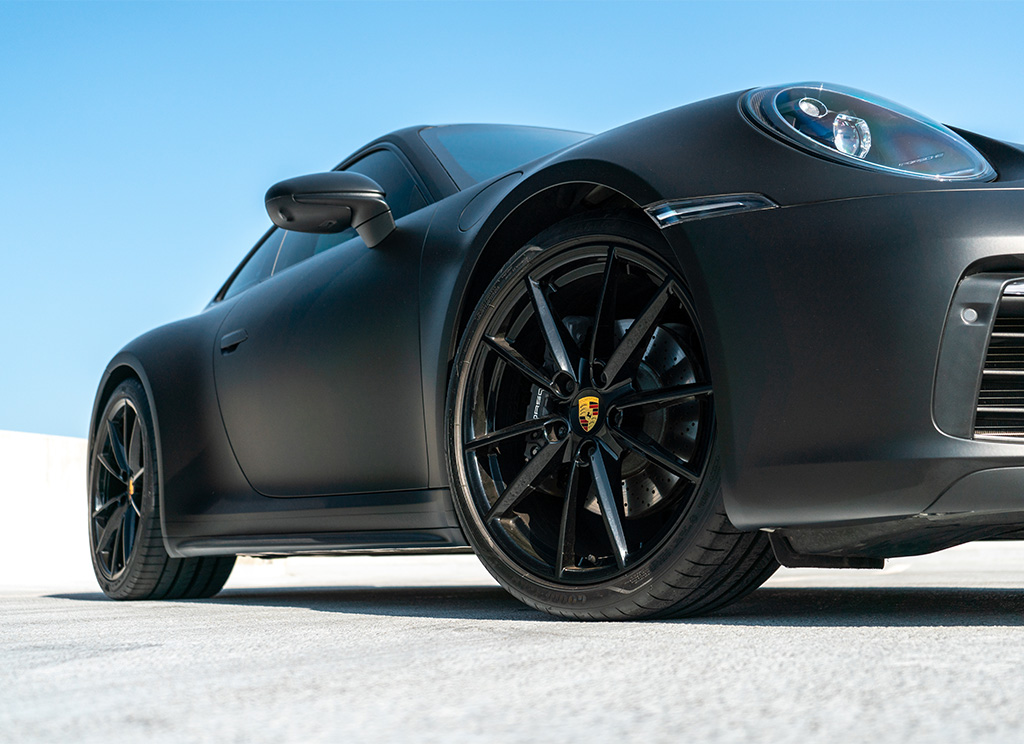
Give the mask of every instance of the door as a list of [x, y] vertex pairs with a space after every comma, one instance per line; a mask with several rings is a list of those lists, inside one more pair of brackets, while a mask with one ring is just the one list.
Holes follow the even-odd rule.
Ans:
[[[427, 467], [420, 370], [418, 288], [419, 263], [428, 209], [400, 221], [398, 230], [372, 250], [351, 230], [336, 236], [319, 236], [285, 232], [268, 277], [242, 291], [221, 327], [213, 352], [215, 376], [224, 424], [238, 463], [254, 489], [269, 496], [302, 496], [416, 489], [427, 486]], [[425, 205], [420, 195], [399, 208]], [[366, 172], [386, 189], [378, 173]], [[401, 166], [393, 152], [377, 151], [386, 154]]]

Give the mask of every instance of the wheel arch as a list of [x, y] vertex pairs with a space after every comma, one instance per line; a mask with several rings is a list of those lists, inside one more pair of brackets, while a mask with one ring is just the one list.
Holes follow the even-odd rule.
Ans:
[[587, 213], [610, 212], [633, 215], [648, 220], [642, 206], [658, 200], [662, 197], [651, 185], [628, 169], [605, 161], [574, 161], [558, 163], [530, 177], [513, 189], [485, 222], [474, 242], [478, 247], [469, 254], [474, 257], [464, 282], [447, 351], [447, 359], [450, 363], [473, 310], [494, 276], [511, 256], [536, 235], [564, 220]]
[[[154, 407], [152, 390], [147, 376], [140, 361], [132, 354], [121, 352], [110, 363], [105, 371], [98, 388], [94, 403], [88, 436], [88, 451], [91, 453], [99, 425], [99, 418], [107, 401], [117, 386], [126, 380], [133, 379], [137, 380], [143, 387], [147, 397], [153, 419], [153, 423], [159, 440], [159, 430], [156, 419], [156, 412]], [[159, 451], [159, 441], [156, 447]]]
[[149, 407], [154, 433], [153, 450], [157, 461], [160, 522], [166, 551], [173, 557], [180, 557], [172, 547], [176, 541], [189, 535], [191, 514], [209, 507], [211, 500], [223, 495], [244, 499], [252, 491], [238, 468], [227, 441], [214, 389], [212, 362], [212, 340], [230, 305], [221, 304], [201, 314], [156, 328], [131, 341], [109, 363], [99, 385], [90, 428], [89, 447], [91, 453], [103, 408], [111, 392], [125, 379], [134, 378], [141, 384]]
[[[642, 208], [667, 197], [634, 170], [606, 159], [579, 158], [557, 162], [526, 176], [495, 200], [488, 217], [470, 231], [462, 231], [453, 223], [440, 228], [436, 219], [424, 253], [424, 266], [432, 267], [423, 273], [423, 375], [425, 415], [428, 432], [428, 459], [432, 486], [448, 487], [444, 434], [445, 400], [456, 350], [475, 308], [494, 275], [527, 241], [555, 224], [578, 215], [603, 212], [649, 219]], [[666, 240], [666, 253], [681, 270], [683, 264], [696, 265], [677, 255], [678, 247]], [[456, 244], [460, 250], [449, 249]]]
[[[155, 436], [154, 447], [158, 463], [162, 463], [163, 458], [157, 409], [151, 384], [142, 364], [138, 357], [128, 351], [122, 351], [109, 363], [100, 382], [94, 404], [90, 425], [86, 452], [87, 459], [86, 478], [87, 488], [91, 488], [92, 468], [92, 453], [99, 424], [99, 420], [110, 396], [118, 386], [126, 380], [133, 379], [141, 384], [146, 395]], [[157, 484], [160, 494], [164, 494], [163, 467], [157, 467], [158, 480]], [[164, 526], [164, 499], [160, 498], [158, 502], [162, 529]]]

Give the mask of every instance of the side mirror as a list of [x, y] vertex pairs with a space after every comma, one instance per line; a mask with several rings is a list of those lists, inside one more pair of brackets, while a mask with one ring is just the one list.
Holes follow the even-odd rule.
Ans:
[[395, 223], [389, 207], [384, 199], [385, 193], [377, 183], [368, 177], [352, 172], [333, 171], [296, 177], [277, 183], [267, 191], [265, 201], [268, 214], [276, 226], [292, 231], [322, 234], [339, 233], [351, 226], [356, 230], [369, 247], [374, 247], [395, 230]]

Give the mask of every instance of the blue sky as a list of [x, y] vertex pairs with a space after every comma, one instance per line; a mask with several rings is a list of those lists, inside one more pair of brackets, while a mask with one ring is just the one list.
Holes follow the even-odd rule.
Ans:
[[0, 120], [3, 289], [0, 302], [0, 428], [84, 437], [98, 378], [110, 357], [131, 338], [157, 325], [198, 312], [269, 223], [261, 200], [267, 187], [281, 178], [330, 168], [361, 144], [383, 132], [418, 123], [497, 121], [600, 131], [636, 118], [717, 94], [766, 84], [820, 79], [869, 90], [952, 124], [1002, 138], [1024, 142], [1023, 3], [844, 2], [414, 2], [186, 2], [0, 2]]

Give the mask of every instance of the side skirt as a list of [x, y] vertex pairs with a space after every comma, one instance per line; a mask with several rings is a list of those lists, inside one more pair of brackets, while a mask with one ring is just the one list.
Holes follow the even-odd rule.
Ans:
[[176, 514], [166, 514], [164, 540], [168, 553], [176, 558], [210, 555], [282, 555], [345, 552], [356, 550], [398, 550], [469, 545], [462, 536], [448, 488], [324, 496], [281, 498], [263, 496], [253, 491], [219, 496], [215, 501], [203, 496], [184, 504], [178, 501]]
[[472, 552], [458, 527], [440, 529], [326, 533], [299, 535], [257, 535], [233, 537], [210, 537], [185, 540], [177, 545], [178, 552], [185, 557], [240, 555], [263, 557], [281, 557], [293, 555], [307, 555], [421, 553], [455, 552], [460, 553]]

